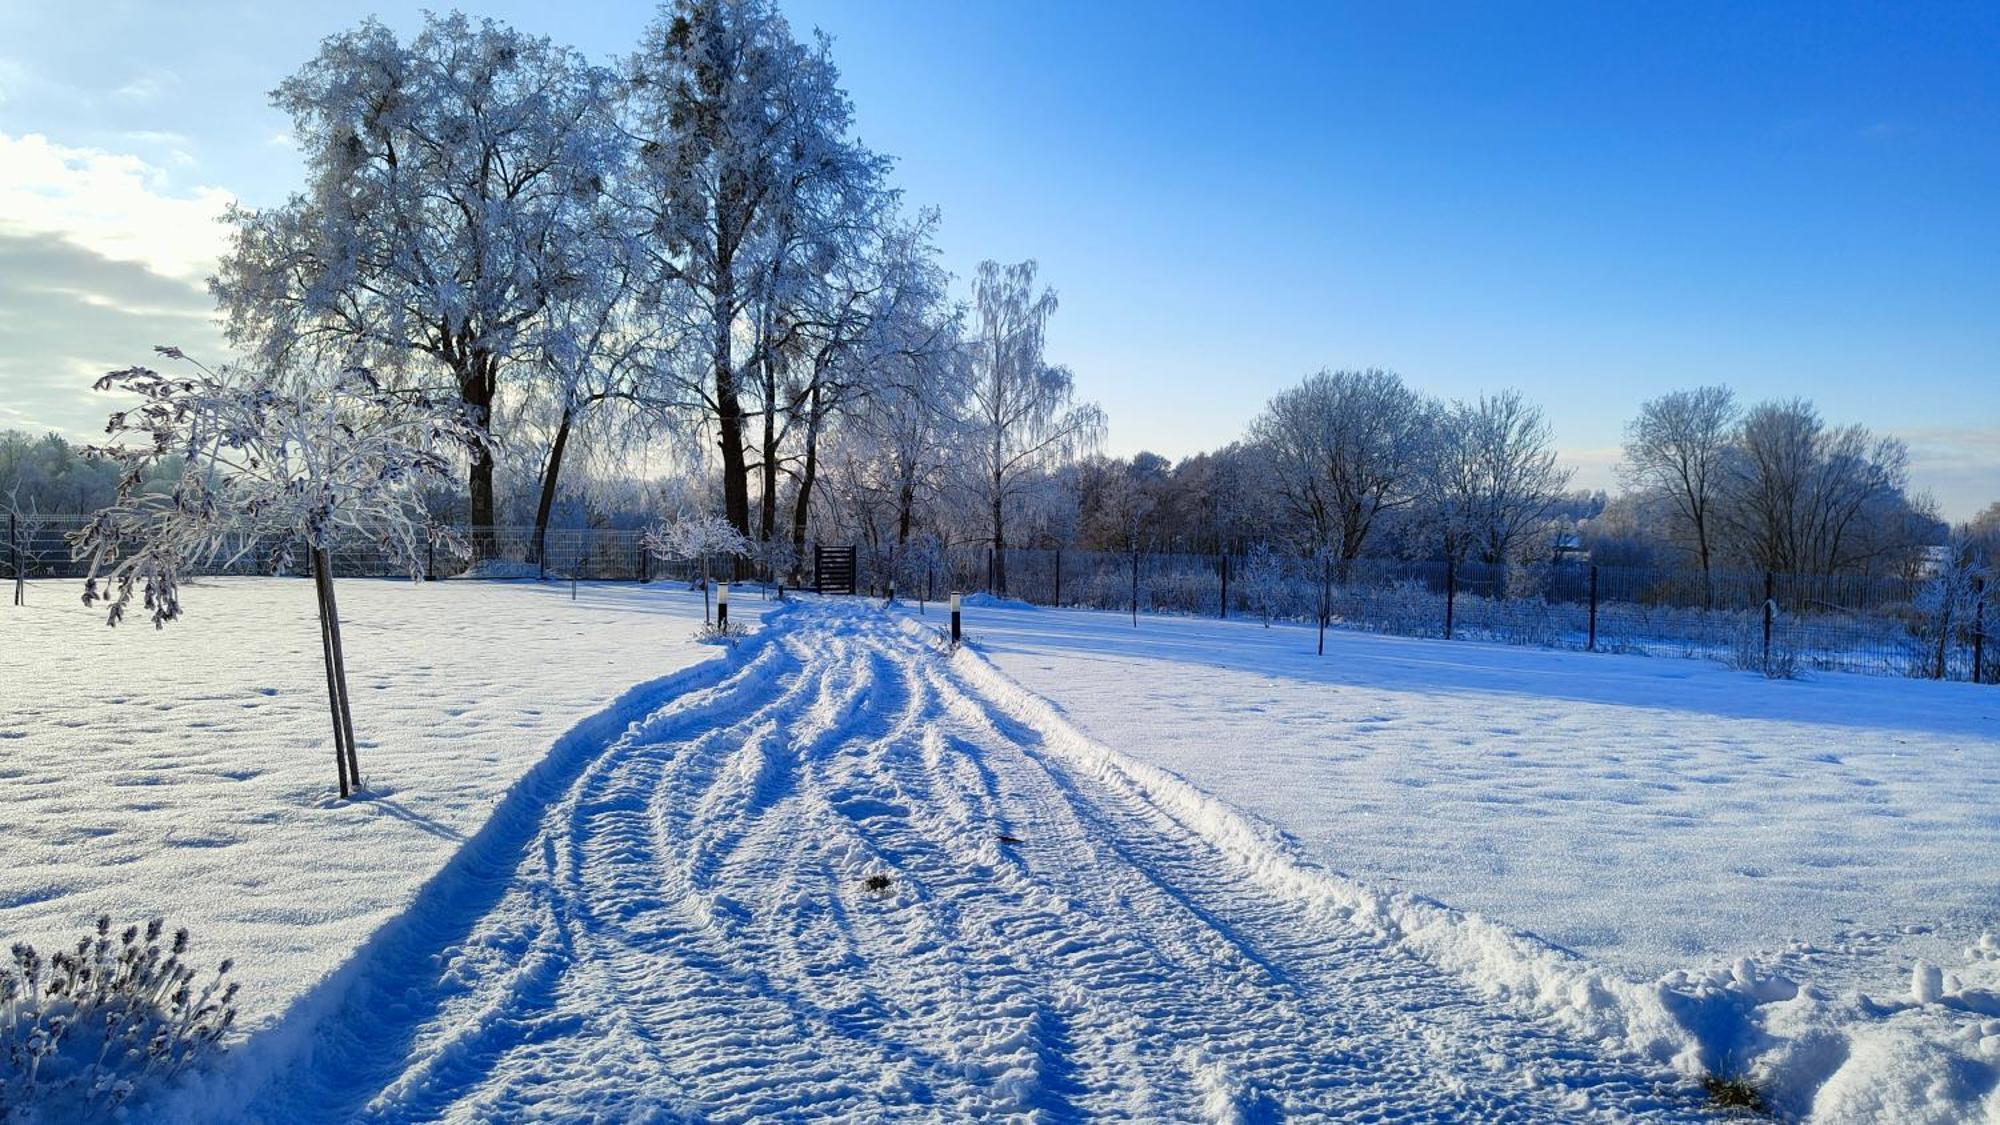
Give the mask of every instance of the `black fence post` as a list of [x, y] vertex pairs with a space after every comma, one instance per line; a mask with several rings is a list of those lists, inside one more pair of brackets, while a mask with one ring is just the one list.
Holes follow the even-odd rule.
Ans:
[[10, 560], [14, 575], [14, 606], [24, 606], [24, 588], [25, 580], [18, 526], [18, 513], [9, 512], [10, 532]]
[[1229, 556], [1225, 552], [1220, 558], [1221, 590], [1220, 612], [1218, 617], [1227, 620], [1229, 604]]
[[1059, 544], [1055, 549], [1054, 556], [1054, 578], [1053, 605], [1059, 608], [1062, 604], [1061, 590], [1062, 582], [1062, 549]]
[[427, 533], [425, 581], [437, 581], [435, 562], [435, 533]]
[[1326, 631], [1330, 618], [1331, 604], [1330, 600], [1331, 586], [1331, 556], [1322, 555], [1321, 596], [1318, 626], [1318, 639], [1317, 654], [1323, 656]]
[[950, 639], [953, 649], [957, 648], [961, 642], [961, 595], [954, 591], [950, 596]]
[[1766, 576], [1762, 628], [1762, 649], [1763, 671], [1768, 676], [1770, 671], [1775, 602], [1775, 574], [1767, 569]]
[[1444, 622], [1444, 639], [1451, 640], [1453, 635], [1455, 600], [1455, 559], [1448, 555], [1446, 562], [1445, 579], [1446, 591]]
[[1598, 568], [1596, 564], [1592, 564], [1589, 569], [1589, 609], [1587, 650], [1594, 652], [1597, 635], [1598, 601]]
[[1131, 608], [1133, 625], [1136, 629], [1138, 622], [1139, 592], [1139, 553], [1135, 546], [1132, 555], [1132, 564]]
[[1974, 579], [1974, 611], [1975, 615], [1972, 639], [1972, 683], [1977, 684], [1983, 683], [1984, 659], [1985, 582], [1983, 577]]

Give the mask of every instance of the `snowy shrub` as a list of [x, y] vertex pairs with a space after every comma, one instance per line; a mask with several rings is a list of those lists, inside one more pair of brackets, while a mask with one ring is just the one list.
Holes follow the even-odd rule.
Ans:
[[730, 645], [745, 635], [746, 629], [740, 624], [724, 624], [708, 620], [693, 632], [693, 638], [697, 643]]
[[711, 560], [716, 557], [733, 558], [750, 554], [753, 548], [751, 542], [724, 519], [708, 515], [685, 512], [675, 518], [648, 529], [641, 539], [641, 546], [655, 557], [668, 561], [696, 562], [699, 568], [690, 581], [690, 589], [701, 588], [704, 592], [705, 617], [708, 613], [708, 595]]
[[1140, 605], [1142, 610], [1212, 616], [1217, 612], [1220, 592], [1219, 575], [1210, 565], [1192, 567], [1177, 566], [1157, 571], [1142, 568]]
[[1284, 563], [1282, 557], [1266, 544], [1260, 543], [1252, 547], [1245, 559], [1236, 584], [1238, 596], [1268, 627], [1281, 608], [1284, 589]]
[[1549, 574], [1547, 567], [1515, 562], [1507, 564], [1503, 577], [1505, 596], [1507, 600], [1539, 600], [1544, 598], [1547, 592]]
[[1346, 625], [1386, 634], [1406, 636], [1432, 636], [1441, 633], [1443, 616], [1443, 598], [1416, 579], [1401, 579], [1385, 585], [1352, 585], [1337, 587], [1334, 592], [1333, 611], [1335, 619]]
[[698, 563], [698, 568], [690, 582], [690, 589], [705, 587], [710, 579], [710, 560], [752, 555], [753, 544], [724, 519], [710, 515], [683, 513], [675, 518], [649, 528], [641, 538], [641, 546], [655, 557], [666, 561]]
[[1774, 628], [1767, 659], [1764, 648], [1761, 618], [1747, 615], [1736, 632], [1725, 663], [1738, 670], [1757, 672], [1771, 679], [1798, 679], [1803, 671], [1798, 651], [1782, 630]]
[[163, 920], [130, 926], [114, 939], [108, 914], [73, 947], [46, 957], [25, 942], [12, 945], [12, 967], [0, 970], [0, 1115], [13, 1121], [44, 1114], [69, 1118], [104, 1116], [145, 1086], [166, 1081], [214, 1049], [235, 1022], [237, 985], [227, 979], [232, 964], [227, 959], [198, 991], [194, 985], [198, 972], [185, 960], [190, 941], [186, 929], [177, 930], [162, 949]]

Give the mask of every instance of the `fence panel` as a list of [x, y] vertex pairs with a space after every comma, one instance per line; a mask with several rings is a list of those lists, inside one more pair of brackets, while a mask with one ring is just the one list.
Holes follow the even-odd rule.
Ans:
[[[938, 601], [949, 593], [986, 590], [1034, 604], [1269, 621], [1313, 621], [1324, 607], [1335, 626], [1402, 636], [1471, 638], [1542, 646], [1719, 659], [1745, 667], [1786, 666], [2000, 683], [2000, 582], [1948, 588], [1936, 577], [1776, 575], [1591, 566], [1573, 561], [1511, 566], [1379, 559], [1332, 562], [1262, 551], [1228, 555], [1031, 548], [957, 547], [923, 564], [901, 567], [900, 593]], [[542, 543], [527, 526], [472, 530], [442, 532], [420, 552], [419, 577], [570, 578], [591, 581], [695, 581], [698, 564], [650, 559], [633, 529], [549, 528]], [[69, 539], [86, 521], [72, 517], [12, 521], [0, 526], [0, 565], [6, 578], [80, 579], [87, 565], [73, 558]], [[245, 535], [202, 568], [205, 574], [299, 574], [306, 568], [307, 552], [283, 536]], [[340, 577], [409, 577], [395, 550], [368, 535], [341, 534], [330, 554]], [[880, 595], [888, 590], [889, 563], [868, 555], [860, 576], [861, 588]], [[733, 567], [712, 559], [718, 577]]]

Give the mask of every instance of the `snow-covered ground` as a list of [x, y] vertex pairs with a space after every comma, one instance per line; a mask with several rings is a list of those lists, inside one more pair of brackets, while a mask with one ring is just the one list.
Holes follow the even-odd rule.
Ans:
[[[1857, 989], [1877, 1002], [1829, 1019], [1863, 1038], [1919, 1023], [1988, 1065], [2000, 1055], [1989, 961], [1967, 953], [2000, 918], [2000, 688], [1832, 674], [1778, 683], [1704, 663], [1330, 632], [1321, 658], [1309, 629], [1145, 616], [1136, 629], [1120, 614], [981, 607], [965, 624], [978, 649], [1029, 690], [1045, 695], [1095, 739], [1171, 771], [1291, 835], [1316, 860], [1376, 885], [1399, 886], [1531, 932], [1638, 981], [1681, 970], [1730, 970], [1737, 960], [1850, 1000]], [[1962, 977], [1958, 1006], [1876, 1020], [1878, 1006], [1907, 1000], [1919, 957]], [[1957, 1097], [1992, 1086], [1992, 1066], [1960, 1072], [1930, 1059]], [[1946, 1098], [1945, 1120], [1965, 1108]], [[1772, 1010], [1763, 1021], [1804, 1017]]]
[[693, 644], [700, 595], [661, 587], [476, 583], [342, 583], [368, 800], [334, 803], [309, 588], [297, 581], [224, 580], [188, 592], [189, 621], [106, 631], [67, 584], [37, 584], [25, 610], [0, 606], [0, 844], [0, 937], [63, 938], [102, 909], [122, 918], [164, 912], [195, 929], [198, 954], [238, 956], [251, 1035], [213, 1071], [137, 1116], [253, 1120], [995, 1116], [1259, 1119], [1284, 1114], [1401, 1120], [1682, 1118], [1698, 1114], [1701, 1076], [1747, 1077], [1786, 1111], [1830, 1121], [2000, 1119], [2000, 942], [1934, 976], [1912, 958], [1957, 958], [1994, 920], [1996, 690], [1836, 676], [1776, 684], [1695, 663], [1333, 634], [1319, 659], [1303, 629], [972, 605], [969, 652], [942, 651], [942, 614], [888, 616], [861, 599], [801, 600], [728, 651]]
[[79, 602], [78, 582], [31, 582], [26, 606], [0, 610], [0, 939], [61, 945], [103, 910], [122, 922], [161, 914], [192, 929], [199, 964], [235, 956], [246, 1029], [265, 1027], [410, 903], [417, 890], [486, 820], [497, 802], [565, 730], [636, 686], [716, 655], [691, 637], [703, 618], [699, 594], [657, 586], [583, 584], [573, 602], [568, 585], [344, 580], [338, 584], [360, 758], [372, 796], [355, 804], [336, 803], [327, 705], [311, 585], [303, 580], [228, 578], [185, 589], [186, 618], [156, 631], [138, 617], [114, 630]]
[[194, 1117], [264, 1120], [650, 1120], [1087, 1118], [1253, 1120], [1295, 1115], [1333, 1119], [1526, 1121], [1678, 1118], [1695, 1111], [1699, 1093], [1660, 1058], [1600, 1051], [1584, 1023], [1488, 999], [1485, 982], [1444, 965], [1412, 932], [1440, 926], [1445, 944], [1547, 954], [1491, 930], [1457, 937], [1448, 911], [1351, 896], [1288, 864], [1255, 829], [1173, 780], [1107, 755], [968, 652], [952, 658], [929, 636], [856, 602], [807, 601], [777, 613], [727, 663], [688, 674], [680, 691], [615, 707], [593, 738], [566, 741], [419, 898], [277, 1031], [253, 1042], [183, 1103]]

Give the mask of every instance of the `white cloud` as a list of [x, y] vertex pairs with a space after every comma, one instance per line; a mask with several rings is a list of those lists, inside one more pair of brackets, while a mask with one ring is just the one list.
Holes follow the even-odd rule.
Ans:
[[56, 236], [113, 260], [137, 263], [162, 276], [199, 285], [226, 247], [226, 231], [217, 220], [233, 197], [216, 186], [174, 191], [165, 172], [133, 155], [60, 145], [37, 133], [16, 138], [0, 132], [0, 233]]
[[115, 99], [128, 102], [151, 102], [179, 84], [179, 76], [170, 70], [158, 70], [137, 75], [116, 88], [111, 95]]

